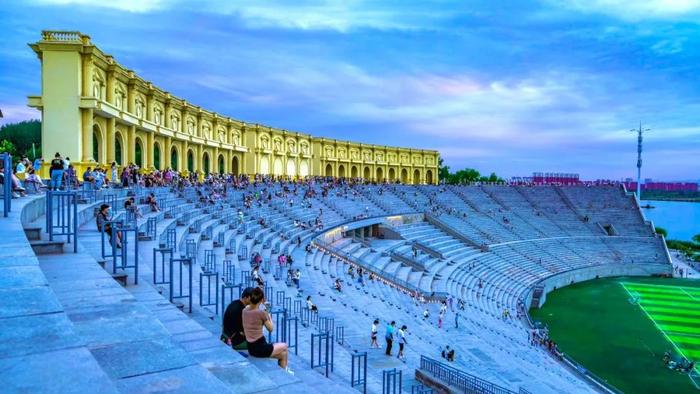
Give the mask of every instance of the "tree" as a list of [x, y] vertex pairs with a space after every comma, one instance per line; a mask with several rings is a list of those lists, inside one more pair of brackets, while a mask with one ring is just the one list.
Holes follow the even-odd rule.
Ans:
[[665, 238], [669, 237], [668, 236], [668, 234], [667, 230], [661, 227], [655, 227], [655, 232], [660, 235], [661, 235]]
[[440, 156], [438, 163], [438, 177], [439, 181], [444, 181], [449, 184], [450, 177], [449, 166], [444, 165], [444, 161]]
[[[32, 160], [37, 157], [41, 156], [41, 123], [38, 119], [16, 123], [10, 123], [0, 127], [0, 139], [5, 140], [12, 143], [15, 148], [13, 156], [27, 155]], [[32, 153], [32, 144], [34, 144], [34, 149], [36, 156]]]
[[700, 234], [697, 234], [695, 235], [691, 238], [695, 243], [700, 244]]
[[7, 140], [3, 139], [0, 143], [0, 153], [8, 153], [14, 157], [15, 155], [16, 157], [16, 149], [13, 143]]

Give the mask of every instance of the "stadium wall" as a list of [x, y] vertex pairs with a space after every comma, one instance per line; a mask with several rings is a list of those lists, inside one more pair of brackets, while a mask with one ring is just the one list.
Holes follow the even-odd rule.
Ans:
[[[86, 167], [116, 162], [121, 166], [134, 163], [147, 170], [172, 168], [179, 171], [204, 173], [265, 174], [290, 177], [325, 176], [362, 178], [373, 181], [400, 181], [407, 184], [437, 184], [439, 154], [436, 150], [415, 149], [367, 144], [318, 137], [257, 124], [248, 123], [206, 110], [155, 86], [121, 65], [94, 45], [87, 34], [67, 31], [43, 31], [41, 40], [29, 45], [41, 60], [42, 80], [41, 96], [29, 96], [29, 105], [42, 111], [42, 151], [48, 158], [56, 151], [69, 158], [80, 175]], [[48, 159], [42, 168], [41, 176], [48, 176]]]

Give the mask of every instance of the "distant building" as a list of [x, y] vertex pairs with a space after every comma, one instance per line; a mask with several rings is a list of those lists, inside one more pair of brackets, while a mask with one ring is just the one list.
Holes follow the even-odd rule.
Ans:
[[[679, 192], [698, 192], [698, 183], [686, 182], [654, 182], [650, 179], [647, 179], [641, 186], [641, 191], [656, 191]], [[636, 190], [637, 184], [635, 181], [627, 180], [624, 183], [627, 190]]]

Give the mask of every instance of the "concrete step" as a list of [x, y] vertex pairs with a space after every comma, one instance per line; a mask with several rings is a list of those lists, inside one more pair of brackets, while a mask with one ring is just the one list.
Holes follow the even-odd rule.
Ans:
[[42, 228], [40, 227], [25, 227], [24, 230], [25, 234], [27, 237], [27, 239], [31, 241], [36, 240], [40, 240], [41, 238], [41, 234]]
[[64, 242], [62, 241], [51, 241], [39, 240], [29, 241], [33, 250], [37, 255], [58, 254], [62, 254]]

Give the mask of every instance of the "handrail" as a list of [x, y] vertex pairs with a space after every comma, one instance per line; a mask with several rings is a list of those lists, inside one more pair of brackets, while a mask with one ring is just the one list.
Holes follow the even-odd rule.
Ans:
[[11, 210], [12, 188], [12, 162], [11, 155], [7, 153], [0, 154], [0, 159], [3, 163], [3, 216], [7, 218]]
[[[515, 392], [465, 372], [423, 355], [421, 355], [420, 364], [420, 369], [430, 374], [434, 377], [455, 388], [459, 389], [459, 392], [469, 393], [471, 392], [489, 394], [517, 394]], [[526, 393], [526, 390], [521, 389], [520, 393]]]

